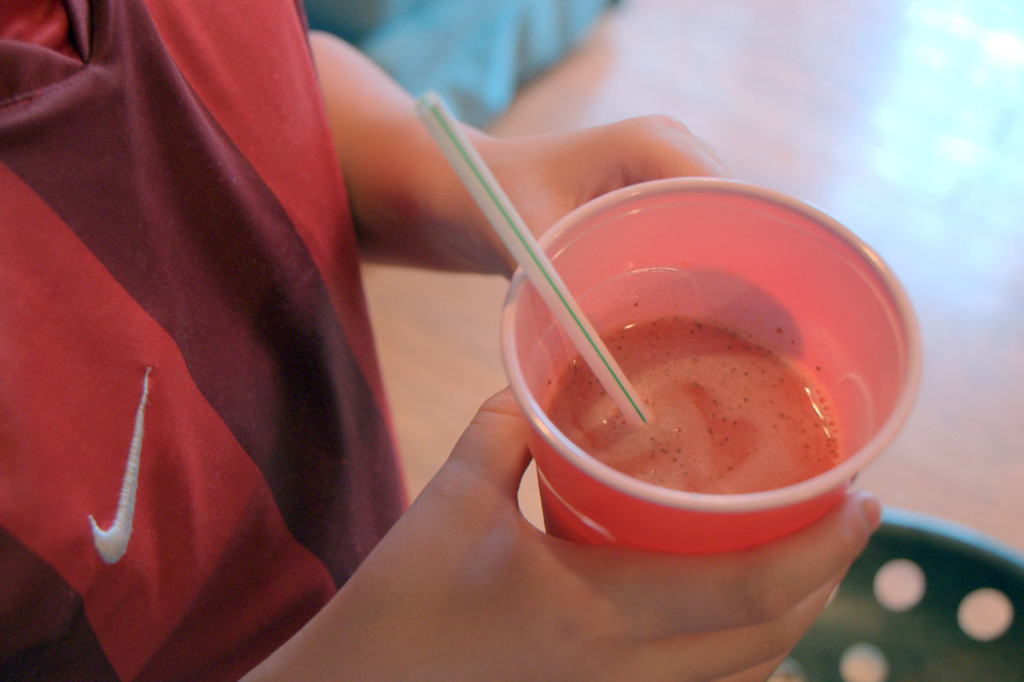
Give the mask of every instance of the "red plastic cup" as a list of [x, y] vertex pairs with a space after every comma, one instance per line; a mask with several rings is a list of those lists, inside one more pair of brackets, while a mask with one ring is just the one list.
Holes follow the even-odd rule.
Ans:
[[560, 274], [599, 332], [660, 315], [677, 314], [707, 319], [750, 333], [776, 353], [814, 371], [815, 379], [830, 396], [845, 458], [833, 468], [810, 479], [778, 489], [739, 494], [696, 493], [665, 488], [635, 479], [600, 462], [567, 439], [544, 413], [554, 382], [577, 353], [521, 271], [514, 275], [502, 315], [502, 353], [509, 382], [530, 424], [529, 446], [536, 463], [546, 530], [554, 535], [580, 541], [680, 553], [707, 553], [733, 550], [768, 542], [807, 526], [837, 505], [858, 473], [889, 445], [909, 414], [919, 385], [922, 361], [919, 329], [908, 296], [883, 261], [849, 230], [815, 208], [773, 191], [732, 180], [683, 178], [644, 183], [606, 194], [571, 212], [539, 240]]

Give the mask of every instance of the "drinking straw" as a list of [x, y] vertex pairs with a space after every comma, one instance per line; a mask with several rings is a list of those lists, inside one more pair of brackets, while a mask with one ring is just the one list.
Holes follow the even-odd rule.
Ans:
[[648, 421], [635, 391], [568, 289], [479, 154], [465, 136], [441, 97], [429, 91], [417, 101], [416, 111], [445, 156], [488, 220], [584, 360], [628, 422], [637, 424]]

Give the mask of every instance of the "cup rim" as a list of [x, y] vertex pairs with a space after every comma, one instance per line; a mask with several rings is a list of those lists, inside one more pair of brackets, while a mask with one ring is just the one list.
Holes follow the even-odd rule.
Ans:
[[890, 295], [903, 325], [906, 345], [907, 379], [890, 415], [877, 431], [858, 451], [829, 470], [809, 479], [771, 490], [733, 494], [701, 493], [668, 488], [642, 481], [617, 470], [588, 454], [570, 440], [552, 423], [528, 388], [516, 352], [514, 322], [524, 288], [530, 284], [521, 268], [513, 274], [503, 308], [501, 320], [501, 356], [512, 391], [532, 426], [561, 457], [596, 480], [621, 493], [671, 508], [710, 512], [747, 512], [788, 506], [814, 498], [848, 484], [891, 443], [909, 416], [919, 389], [923, 362], [920, 329], [909, 297], [897, 278], [880, 256], [848, 228], [810, 204], [777, 191], [743, 181], [720, 178], [668, 178], [635, 184], [606, 193], [576, 208], [554, 224], [538, 240], [544, 250], [570, 227], [625, 202], [668, 194], [710, 193], [739, 195], [775, 205], [802, 215], [842, 239], [866, 263]]

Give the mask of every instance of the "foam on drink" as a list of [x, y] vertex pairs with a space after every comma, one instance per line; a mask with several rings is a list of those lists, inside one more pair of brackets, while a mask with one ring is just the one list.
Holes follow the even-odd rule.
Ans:
[[578, 357], [555, 384], [547, 411], [553, 423], [583, 450], [612, 467], [641, 480], [666, 487], [705, 493], [742, 493], [777, 488], [810, 478], [834, 466], [842, 458], [828, 399], [812, 381], [808, 373], [741, 332], [689, 317], [667, 317], [631, 324], [604, 337], [607, 344], [648, 408], [648, 424], [628, 424], [584, 363]]

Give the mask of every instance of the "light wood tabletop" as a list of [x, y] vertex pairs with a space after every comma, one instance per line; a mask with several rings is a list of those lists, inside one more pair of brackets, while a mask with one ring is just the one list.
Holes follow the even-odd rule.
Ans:
[[[1024, 128], [1024, 5], [1016, 1], [802, 0], [624, 0], [601, 20], [590, 37], [558, 66], [528, 85], [491, 131], [502, 136], [565, 130], [652, 112], [675, 116], [714, 147], [736, 176], [807, 200], [845, 224], [875, 249], [903, 281], [919, 316], [925, 352], [924, 376], [915, 410], [898, 438], [856, 483], [879, 494], [885, 504], [929, 514], [969, 526], [1024, 552]], [[499, 278], [440, 274], [369, 265], [365, 270], [369, 298], [411, 496], [415, 494], [441, 464], [481, 401], [506, 385], [498, 351], [498, 320], [507, 282]], [[539, 523], [535, 481], [528, 472], [520, 499], [528, 518]]]

